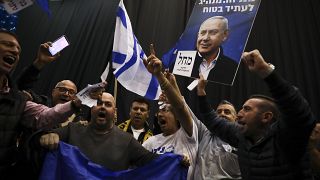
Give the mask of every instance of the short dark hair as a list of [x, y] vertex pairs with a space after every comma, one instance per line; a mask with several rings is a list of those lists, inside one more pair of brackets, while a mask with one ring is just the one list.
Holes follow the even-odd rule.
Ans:
[[234, 105], [230, 102], [226, 100], [221, 100], [217, 107], [217, 110], [219, 106], [222, 105], [229, 105], [233, 107], [235, 114], [237, 114], [237, 111]]
[[249, 99], [254, 99], [252, 98], [264, 100], [267, 103], [260, 104], [259, 109], [262, 111], [271, 111], [273, 114], [273, 122], [274, 122], [280, 118], [280, 112], [276, 104], [276, 102], [274, 98], [264, 95], [258, 94], [254, 94], [256, 95], [251, 95]]
[[147, 105], [147, 109], [149, 110], [150, 105], [148, 101], [144, 98], [140, 97], [139, 97], [135, 99], [131, 102], [131, 106], [132, 108], [132, 104], [135, 102], [142, 103]]
[[18, 42], [18, 38], [17, 34], [16, 34], [12, 31], [6, 30], [8, 29], [0, 28], [0, 33], [3, 33], [8, 34], [14, 37], [15, 37], [15, 38]]
[[226, 104], [230, 105], [234, 107], [234, 105], [230, 102], [226, 100], [221, 100], [219, 104], [218, 105], [218, 106]]

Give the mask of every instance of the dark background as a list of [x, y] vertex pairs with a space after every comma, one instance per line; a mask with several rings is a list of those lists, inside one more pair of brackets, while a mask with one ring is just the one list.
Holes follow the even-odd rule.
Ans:
[[[34, 88], [38, 93], [50, 95], [51, 90], [58, 81], [65, 79], [69, 79], [75, 82], [80, 90], [88, 84], [100, 82], [100, 76], [111, 57], [116, 12], [119, 0], [64, 0], [50, 2], [50, 8], [52, 12], [51, 18], [36, 5], [23, 10], [19, 15], [17, 31], [22, 47], [21, 60], [14, 74], [16, 76], [23, 67], [33, 62], [40, 44], [47, 41], [53, 41], [64, 33], [72, 44], [65, 49], [58, 60], [46, 66], [41, 73], [41, 77]], [[318, 118], [320, 118], [320, 103], [319, 99], [320, 89], [320, 49], [318, 44], [320, 40], [320, 1], [316, 0], [262, 0], [262, 1], [245, 50], [259, 49], [267, 61], [275, 65], [278, 72], [302, 91]], [[124, 0], [136, 36], [146, 53], [150, 54], [148, 48], [150, 43], [154, 43], [156, 48], [156, 54], [160, 57], [173, 46], [180, 36], [186, 25], [194, 4], [196, 0]], [[227, 99], [234, 103], [238, 109], [251, 94], [263, 93], [268, 94], [268, 90], [263, 82], [252, 74], [241, 64], [236, 78], [233, 87], [216, 84], [210, 84], [208, 90], [212, 95], [211, 104], [216, 105], [222, 99]], [[125, 90], [118, 85], [117, 103], [118, 111], [118, 121], [124, 121], [128, 116], [130, 102], [136, 95]], [[110, 76], [108, 88], [113, 93], [114, 83]], [[156, 111], [156, 101], [153, 106], [152, 114]]]

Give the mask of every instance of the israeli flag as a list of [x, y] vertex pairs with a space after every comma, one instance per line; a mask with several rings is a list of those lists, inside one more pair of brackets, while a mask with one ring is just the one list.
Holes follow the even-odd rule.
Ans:
[[128, 90], [146, 98], [153, 100], [157, 100], [161, 92], [161, 89], [157, 80], [152, 74], [148, 72], [143, 63], [143, 59], [147, 58], [144, 52], [138, 42], [132, 30], [131, 23], [122, 0], [121, 0], [118, 7], [115, 32], [114, 39], [112, 56], [113, 68], [115, 68], [114, 74], [119, 83]]

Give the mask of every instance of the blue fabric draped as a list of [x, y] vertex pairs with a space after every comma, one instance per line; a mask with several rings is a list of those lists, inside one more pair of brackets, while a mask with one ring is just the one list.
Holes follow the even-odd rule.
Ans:
[[181, 163], [182, 156], [168, 153], [160, 156], [146, 165], [135, 169], [114, 172], [92, 162], [83, 154], [80, 151], [77, 147], [61, 142], [60, 141], [59, 147], [56, 151], [52, 151], [47, 153], [42, 170], [40, 177], [40, 180], [93, 180], [108, 179], [115, 180], [113, 179], [134, 180], [154, 180], [158, 179], [165, 180], [172, 180], [187, 179], [187, 167], [183, 166]]

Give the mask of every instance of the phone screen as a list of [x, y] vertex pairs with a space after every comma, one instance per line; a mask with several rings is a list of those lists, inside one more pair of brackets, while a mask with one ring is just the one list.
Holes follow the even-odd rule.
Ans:
[[51, 47], [49, 47], [49, 51], [53, 57], [55, 55], [66, 47], [69, 46], [69, 43], [65, 36], [64, 35], [62, 36], [55, 41], [53, 42]]

